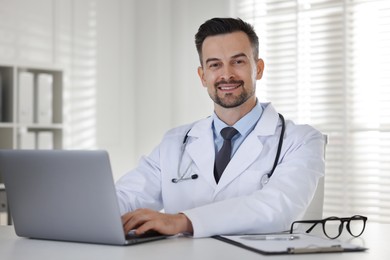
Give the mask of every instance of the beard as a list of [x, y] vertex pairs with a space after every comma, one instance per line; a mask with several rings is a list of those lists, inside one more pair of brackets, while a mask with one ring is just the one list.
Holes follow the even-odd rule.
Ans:
[[[255, 94], [255, 86], [250, 93], [244, 87], [244, 82], [242, 81], [231, 81], [227, 82], [225, 81], [221, 81], [216, 83], [215, 84], [215, 89], [214, 93], [209, 93], [210, 98], [217, 104], [225, 108], [232, 108], [237, 107], [243, 104], [251, 97]], [[232, 93], [224, 93], [222, 97], [221, 98], [218, 94], [218, 86], [221, 84], [239, 84], [238, 88], [239, 88], [243, 89], [239, 95], [235, 95]]]

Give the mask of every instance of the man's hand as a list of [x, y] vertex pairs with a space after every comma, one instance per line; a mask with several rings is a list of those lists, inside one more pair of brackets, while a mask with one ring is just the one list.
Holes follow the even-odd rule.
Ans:
[[131, 230], [135, 229], [135, 234], [140, 235], [149, 230], [153, 230], [163, 234], [169, 235], [173, 235], [186, 232], [193, 233], [193, 229], [191, 221], [183, 214], [166, 214], [151, 210], [147, 209], [139, 209], [132, 212], [127, 213], [122, 216], [122, 221], [125, 233], [126, 234]]

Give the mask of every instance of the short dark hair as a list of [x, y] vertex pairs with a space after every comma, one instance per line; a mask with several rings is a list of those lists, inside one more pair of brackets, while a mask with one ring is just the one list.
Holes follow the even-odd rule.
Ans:
[[212, 36], [224, 34], [231, 33], [239, 31], [246, 33], [252, 46], [255, 59], [257, 59], [259, 54], [259, 43], [257, 34], [256, 34], [252, 25], [244, 21], [239, 18], [213, 18], [208, 20], [199, 27], [198, 31], [195, 36], [195, 43], [199, 57], [201, 65], [202, 65], [202, 46], [204, 41], [207, 37]]

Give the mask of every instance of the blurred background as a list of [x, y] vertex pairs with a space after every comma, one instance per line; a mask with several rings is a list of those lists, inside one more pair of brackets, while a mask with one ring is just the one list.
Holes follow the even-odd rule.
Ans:
[[[324, 215], [347, 216], [357, 214], [367, 215], [371, 221], [390, 223], [390, 50], [390, 1], [378, 0], [162, 0], [0, 0], [0, 70], [4, 81], [9, 77], [17, 77], [16, 72], [8, 72], [9, 68], [30, 68], [61, 71], [62, 80], [61, 124], [51, 131], [61, 131], [60, 147], [66, 149], [105, 149], [109, 151], [115, 180], [134, 167], [141, 156], [150, 153], [168, 129], [212, 114], [213, 106], [197, 75], [198, 58], [194, 44], [194, 36], [200, 24], [213, 17], [240, 17], [254, 25], [260, 40], [260, 55], [265, 61], [265, 76], [258, 84], [258, 98], [262, 101], [271, 101], [282, 114], [298, 123], [311, 124], [328, 136], [326, 167]], [[8, 132], [15, 128], [13, 120], [4, 119], [0, 125], [0, 145], [7, 142]], [[26, 129], [37, 130], [33, 124]], [[2, 102], [8, 103], [6, 95]]]

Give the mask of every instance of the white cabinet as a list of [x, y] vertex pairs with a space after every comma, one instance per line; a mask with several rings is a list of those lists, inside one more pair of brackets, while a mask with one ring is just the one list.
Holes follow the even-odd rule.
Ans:
[[63, 143], [63, 70], [55, 68], [47, 68], [35, 66], [13, 65], [0, 64], [0, 149], [62, 149]]

